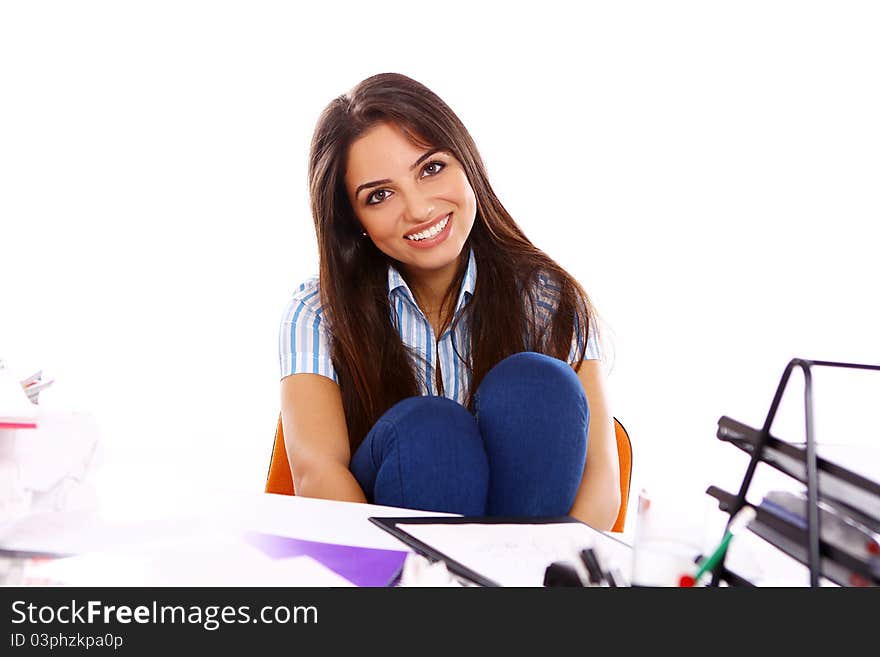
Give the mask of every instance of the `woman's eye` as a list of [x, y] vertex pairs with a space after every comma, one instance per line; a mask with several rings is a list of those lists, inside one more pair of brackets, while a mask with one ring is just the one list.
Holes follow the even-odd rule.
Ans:
[[429, 176], [437, 175], [446, 165], [445, 163], [438, 161], [432, 161], [426, 165], [423, 169], [423, 173]]
[[369, 205], [374, 205], [380, 203], [386, 199], [390, 193], [389, 190], [381, 189], [375, 191], [368, 196], [366, 203]]

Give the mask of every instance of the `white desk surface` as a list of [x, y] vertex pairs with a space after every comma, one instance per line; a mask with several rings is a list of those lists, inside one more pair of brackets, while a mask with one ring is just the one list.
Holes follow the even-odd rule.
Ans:
[[[399, 508], [249, 492], [210, 491], [177, 496], [116, 498], [101, 510], [42, 514], [32, 516], [0, 531], [0, 548], [11, 550], [80, 554], [89, 553], [130, 553], [148, 545], [174, 545], [176, 541], [202, 541], [202, 546], [220, 536], [240, 536], [243, 532], [252, 531], [313, 541], [411, 552], [410, 548], [388, 533], [368, 521], [369, 516], [421, 516], [450, 515]], [[742, 550], [732, 550], [733, 563], [746, 566], [758, 585], [802, 586], [806, 584], [805, 568], [779, 554], [756, 537], [746, 542], [753, 544], [743, 559]], [[243, 575], [233, 585], [266, 585], [265, 580], [250, 581]], [[175, 579], [165, 579], [158, 585], [175, 585]], [[204, 572], [206, 578], [214, 573]]]
[[[352, 582], [313, 558], [304, 555], [293, 559], [276, 559], [249, 543], [244, 534], [253, 532], [340, 545], [410, 552], [400, 541], [367, 520], [371, 515], [398, 516], [438, 515], [404, 509], [259, 493], [212, 491], [163, 496], [114, 498], [99, 510], [35, 514], [0, 530], [0, 546], [5, 551], [0, 563], [0, 584], [59, 584], [85, 586], [352, 586]], [[26, 558], [32, 552], [76, 555], [69, 558], [43, 561]]]
[[[81, 585], [172, 585], [299, 585], [345, 585], [335, 581], [332, 573], [321, 573], [318, 567], [280, 571], [240, 547], [242, 533], [256, 532], [326, 543], [411, 552], [411, 548], [367, 520], [371, 516], [407, 517], [452, 515], [390, 507], [267, 494], [217, 491], [174, 496], [116, 498], [99, 511], [36, 514], [0, 531], [0, 548], [12, 550], [80, 555], [75, 581], [59, 578], [60, 582]], [[629, 551], [627, 546], [617, 544], [619, 550]], [[132, 565], [141, 569], [132, 574]]]
[[258, 493], [212, 491], [182, 495], [176, 499], [140, 497], [118, 498], [100, 510], [40, 514], [29, 517], [0, 532], [0, 544], [3, 548], [46, 552], [77, 553], [135, 545], [142, 542], [190, 537], [197, 534], [236, 533], [255, 531], [308, 540], [375, 548], [405, 550], [403, 543], [366, 520], [373, 515], [406, 516], [449, 515], [381, 506]]

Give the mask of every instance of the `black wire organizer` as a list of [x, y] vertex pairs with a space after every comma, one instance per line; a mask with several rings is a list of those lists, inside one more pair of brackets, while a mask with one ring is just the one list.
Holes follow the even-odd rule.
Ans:
[[[840, 527], [857, 527], [869, 537], [880, 535], [880, 484], [817, 455], [813, 415], [813, 369], [821, 367], [880, 371], [880, 365], [793, 359], [787, 365], [778, 386], [767, 416], [761, 429], [755, 429], [726, 416], [719, 418], [717, 437], [750, 454], [750, 459], [738, 493], [732, 494], [712, 485], [705, 492], [719, 501], [720, 510], [728, 514], [727, 529], [737, 513], [746, 506], [754, 507], [755, 517], [749, 526], [752, 531], [807, 566], [809, 570], [809, 586], [820, 586], [820, 576], [845, 586], [859, 585], [880, 586], [880, 546], [874, 538], [853, 547], [852, 541], [841, 541]], [[805, 509], [800, 518], [772, 512], [773, 505], [753, 505], [746, 499], [758, 463], [765, 463], [806, 485]], [[803, 447], [774, 437], [770, 431], [786, 387], [795, 368], [801, 369], [804, 375], [805, 443]], [[711, 570], [712, 576], [708, 586], [719, 586], [722, 582], [732, 586], [751, 586], [751, 582], [728, 568], [725, 563], [726, 553]], [[823, 530], [822, 519], [828, 526]]]

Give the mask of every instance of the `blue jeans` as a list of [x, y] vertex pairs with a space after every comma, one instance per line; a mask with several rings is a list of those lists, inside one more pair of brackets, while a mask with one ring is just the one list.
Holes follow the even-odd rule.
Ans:
[[568, 514], [583, 475], [589, 422], [589, 408], [582, 384], [571, 367], [562, 361], [533, 351], [509, 355], [486, 374], [474, 397], [474, 415], [455, 401], [439, 396], [410, 397], [395, 404], [376, 422], [352, 457], [350, 468], [369, 501], [376, 504], [476, 516], [559, 516]]

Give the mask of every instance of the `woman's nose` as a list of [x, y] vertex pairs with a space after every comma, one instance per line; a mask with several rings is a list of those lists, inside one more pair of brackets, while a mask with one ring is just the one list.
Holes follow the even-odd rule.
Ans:
[[405, 219], [415, 224], [424, 223], [432, 218], [434, 211], [434, 206], [431, 200], [417, 192], [410, 192], [404, 195], [404, 207]]

